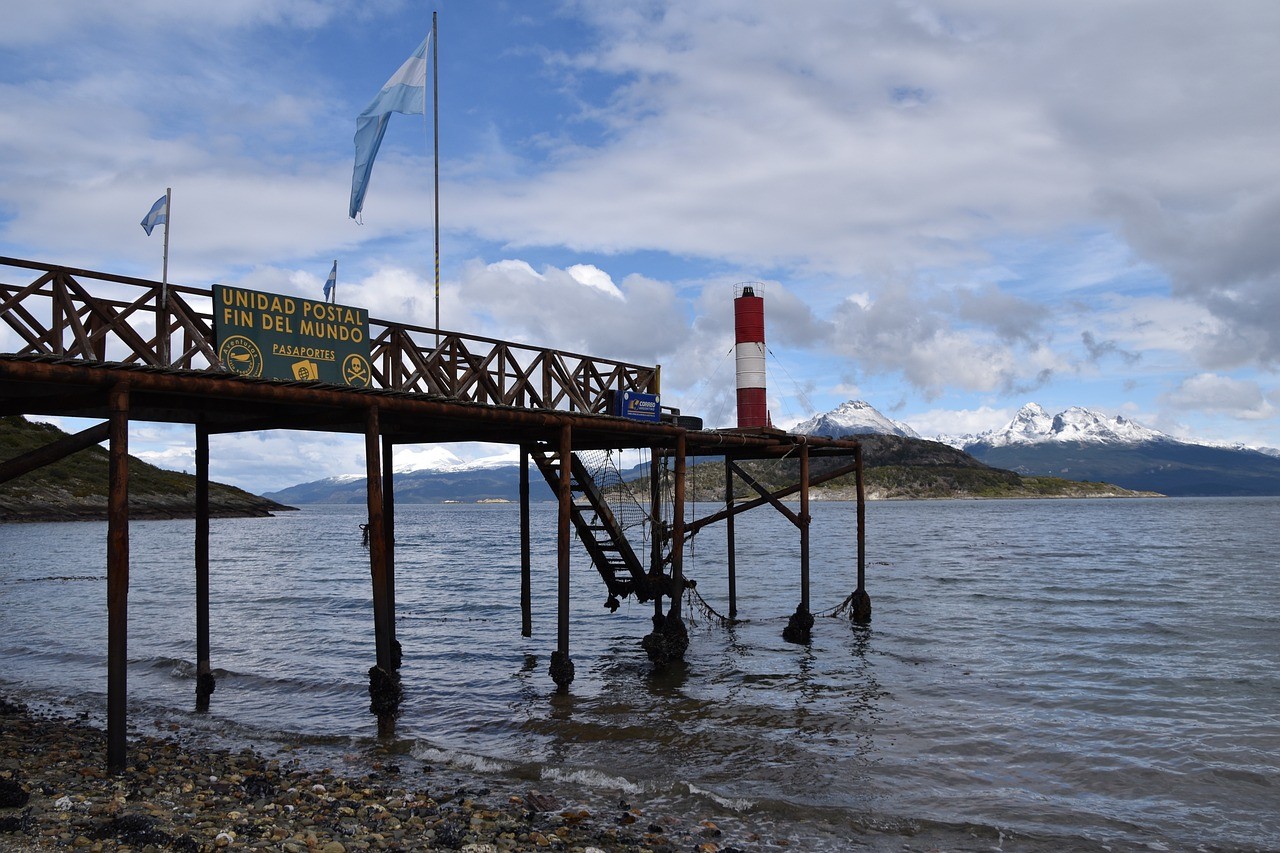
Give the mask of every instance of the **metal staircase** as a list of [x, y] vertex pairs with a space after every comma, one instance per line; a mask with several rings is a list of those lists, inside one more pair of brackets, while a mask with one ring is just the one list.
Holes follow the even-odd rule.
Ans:
[[[571, 517], [574, 527], [611, 594], [607, 606], [617, 609], [616, 598], [634, 594], [640, 602], [652, 600], [653, 583], [625, 535], [624, 531], [585, 466], [576, 454], [570, 454]], [[554, 492], [560, 489], [561, 459], [559, 452], [531, 447], [529, 454]]]

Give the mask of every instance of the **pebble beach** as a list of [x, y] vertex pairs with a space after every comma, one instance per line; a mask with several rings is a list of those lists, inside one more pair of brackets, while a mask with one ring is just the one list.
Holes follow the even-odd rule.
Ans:
[[447, 776], [434, 777], [429, 769], [382, 764], [357, 779], [246, 750], [208, 749], [182, 741], [181, 732], [162, 736], [130, 734], [127, 768], [116, 774], [106, 772], [104, 731], [85, 722], [37, 711], [0, 697], [0, 848], [9, 851], [160, 851], [277, 850], [292, 853], [343, 853], [367, 850], [458, 850], [474, 853], [551, 850], [573, 853], [690, 851], [732, 853], [736, 848], [718, 841], [721, 832], [711, 821], [693, 822], [645, 813], [643, 808], [621, 800], [610, 814], [595, 813], [546, 791], [457, 788]]

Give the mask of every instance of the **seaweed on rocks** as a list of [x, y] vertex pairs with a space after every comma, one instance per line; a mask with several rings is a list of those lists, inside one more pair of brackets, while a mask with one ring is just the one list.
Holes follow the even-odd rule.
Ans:
[[114, 817], [104, 829], [106, 837], [114, 837], [128, 844], [141, 847], [150, 844], [163, 847], [171, 844], [173, 837], [161, 829], [156, 819], [143, 814], [125, 814]]
[[683, 661], [689, 642], [687, 630], [679, 615], [662, 616], [656, 613], [652, 618], [654, 630], [642, 639], [642, 646], [655, 666], [661, 668], [672, 662]]
[[813, 616], [802, 604], [797, 606], [796, 610], [789, 619], [788, 625], [783, 632], [783, 639], [788, 642], [799, 644], [807, 644], [811, 642], [811, 630], [815, 621]]
[[13, 808], [25, 806], [29, 802], [30, 794], [16, 779], [0, 778], [0, 808]]

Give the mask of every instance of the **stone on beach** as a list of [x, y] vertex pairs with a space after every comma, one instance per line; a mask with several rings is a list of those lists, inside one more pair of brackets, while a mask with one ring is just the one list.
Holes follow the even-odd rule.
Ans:
[[75, 849], [89, 852], [166, 850], [178, 853], [249, 849], [280, 850], [298, 853], [350, 853], [369, 850], [451, 849], [479, 853], [544, 850], [633, 853], [707, 849], [705, 824], [687, 831], [637, 834], [626, 829], [627, 822], [594, 815], [584, 807], [562, 806], [562, 797], [534, 790], [519, 793], [450, 789], [428, 767], [410, 779], [397, 768], [376, 769], [360, 778], [344, 778], [327, 769], [312, 769], [252, 752], [211, 749], [166, 738], [131, 735], [128, 767], [114, 776], [105, 771], [105, 733], [84, 723], [38, 714], [0, 698], [0, 849], [22, 853]]

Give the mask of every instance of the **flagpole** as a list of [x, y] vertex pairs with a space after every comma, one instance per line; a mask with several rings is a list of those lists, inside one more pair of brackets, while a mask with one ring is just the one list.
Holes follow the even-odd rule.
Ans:
[[159, 310], [157, 319], [158, 345], [159, 356], [163, 366], [169, 366], [169, 342], [168, 335], [169, 327], [167, 281], [167, 270], [169, 247], [170, 224], [172, 217], [171, 188], [166, 187], [166, 208], [162, 269], [162, 278]]
[[440, 223], [439, 200], [439, 119], [438, 96], [438, 65], [439, 45], [437, 27], [437, 13], [433, 10], [431, 41], [432, 39], [433, 83], [433, 119], [434, 141], [434, 219], [435, 279], [435, 322], [437, 345], [439, 345], [440, 315]]
[[337, 278], [336, 273], [338, 261], [339, 260], [335, 259], [333, 265], [334, 284], [331, 293], [330, 302], [336, 305], [336, 296]]

